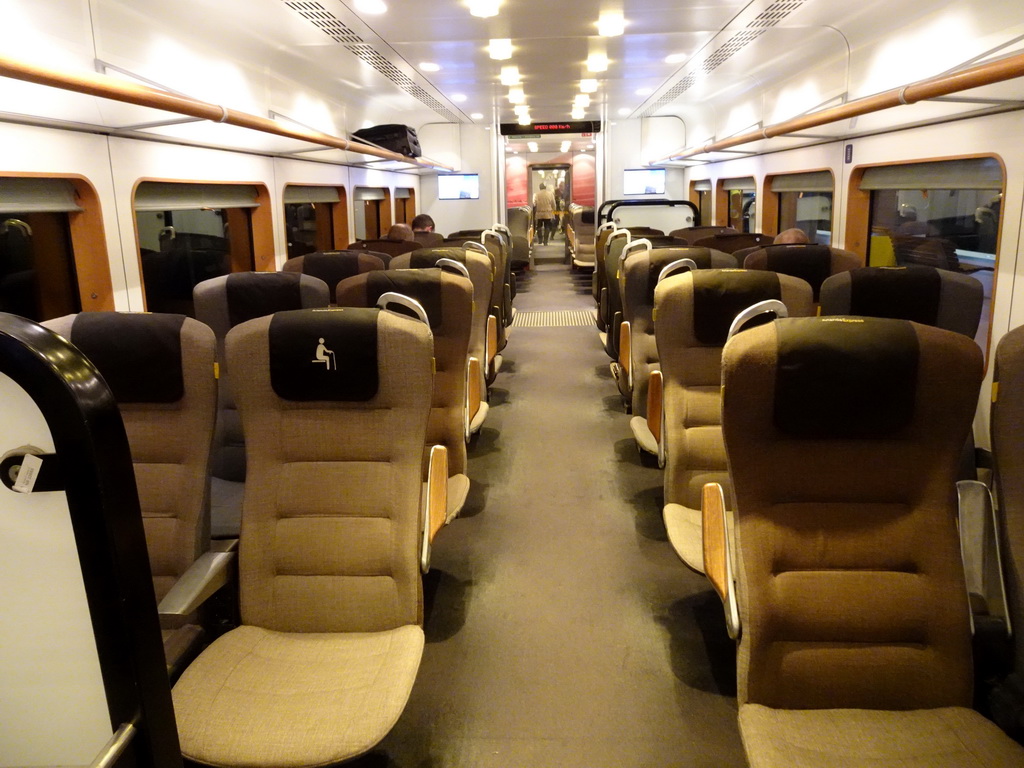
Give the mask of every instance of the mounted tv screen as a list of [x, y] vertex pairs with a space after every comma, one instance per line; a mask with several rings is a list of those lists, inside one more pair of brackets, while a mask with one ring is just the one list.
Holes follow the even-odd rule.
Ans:
[[623, 191], [625, 195], [665, 194], [666, 173], [665, 169], [626, 169], [624, 173], [624, 186]]
[[438, 176], [438, 198], [442, 200], [465, 199], [479, 199], [479, 174], [444, 174]]

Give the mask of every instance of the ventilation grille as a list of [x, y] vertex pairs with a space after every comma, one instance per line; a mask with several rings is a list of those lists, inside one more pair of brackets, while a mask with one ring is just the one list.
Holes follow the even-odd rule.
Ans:
[[[709, 74], [762, 35], [770, 28], [778, 25], [790, 14], [801, 7], [808, 0], [778, 0], [769, 6], [750, 22], [745, 29], [730, 36], [726, 42], [713, 51], [700, 65], [701, 74]], [[642, 112], [639, 117], [647, 117], [675, 100], [693, 86], [698, 80], [697, 72], [689, 72]]]
[[396, 85], [403, 91], [418, 100], [450, 122], [461, 122], [460, 118], [384, 56], [328, 10], [319, 2], [300, 0], [283, 0], [286, 6], [320, 29], [329, 37]]
[[511, 326], [520, 328], [525, 327], [558, 327], [593, 326], [596, 322], [596, 312], [592, 310], [558, 310], [554, 311], [547, 311], [517, 312]]

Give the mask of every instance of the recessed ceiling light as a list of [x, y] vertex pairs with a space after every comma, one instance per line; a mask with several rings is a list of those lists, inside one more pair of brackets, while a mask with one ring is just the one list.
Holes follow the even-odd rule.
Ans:
[[573, 120], [581, 120], [584, 118], [585, 112], [582, 107], [576, 107], [571, 111], [571, 116]]
[[639, 96], [647, 96], [653, 94], [653, 89], [645, 87], [646, 88], [641, 88], [635, 91], [635, 94]]
[[532, 121], [528, 113], [524, 113], [519, 115], [518, 122], [519, 125], [530, 125]]
[[473, 113], [469, 116], [474, 120], [480, 120], [484, 118], [484, 115], [481, 113]]
[[517, 105], [512, 109], [517, 116], [521, 116], [529, 113], [529, 105], [521, 104]]
[[625, 107], [617, 110], [617, 115], [624, 117], [629, 115], [633, 111], [629, 108]]
[[436, 72], [441, 70], [441, 66], [433, 62], [421, 62], [419, 65], [419, 69], [426, 72]]
[[617, 36], [623, 34], [625, 21], [621, 13], [617, 12], [605, 12], [600, 15], [597, 25], [599, 33], [603, 37]]
[[539, 148], [537, 142], [533, 141], [529, 141], [527, 145], [529, 150], [534, 153], [538, 152]]
[[387, 7], [383, 0], [356, 0], [355, 4], [357, 11], [370, 15], [378, 15], [387, 12]]
[[478, 17], [485, 18], [493, 17], [498, 14], [500, 5], [500, 0], [469, 0], [468, 5], [471, 15]]
[[595, 93], [598, 87], [598, 83], [596, 79], [584, 79], [580, 81], [580, 91], [583, 93]]
[[525, 101], [525, 93], [522, 87], [513, 87], [509, 89], [508, 98], [509, 102], [516, 105], [523, 104]]
[[564, 140], [560, 146], [560, 151], [564, 153], [568, 151], [571, 147], [571, 140]]
[[587, 147], [588, 150], [593, 150], [595, 147], [595, 145], [593, 144], [588, 144]]
[[451, 96], [451, 100], [457, 103], [461, 103], [466, 101], [468, 97], [464, 94], [460, 93], [456, 93]]
[[496, 60], [506, 60], [512, 57], [512, 40], [507, 39], [490, 39], [488, 49], [490, 58]]
[[598, 53], [589, 55], [586, 65], [589, 72], [601, 72], [607, 70], [609, 63], [607, 55]]
[[675, 64], [680, 63], [686, 60], [687, 55], [683, 53], [674, 53], [667, 56], [664, 60], [667, 63], [671, 64]]
[[574, 106], [582, 108], [590, 107], [590, 95], [583, 93], [576, 95], [574, 101]]
[[514, 66], [505, 66], [501, 68], [500, 81], [503, 85], [509, 86], [518, 85], [520, 82], [520, 76], [518, 67]]

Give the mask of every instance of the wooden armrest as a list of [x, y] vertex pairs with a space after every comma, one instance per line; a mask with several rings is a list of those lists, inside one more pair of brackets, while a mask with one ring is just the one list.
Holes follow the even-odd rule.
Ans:
[[481, 383], [482, 377], [480, 362], [476, 357], [470, 356], [467, 362], [467, 401], [465, 425], [465, 438], [468, 443], [471, 432], [470, 426], [480, 409], [482, 401]]
[[629, 321], [621, 321], [619, 328], [618, 355], [618, 364], [621, 370], [625, 374], [630, 392], [633, 386], [631, 370], [631, 327]]
[[425, 507], [423, 519], [423, 538], [421, 548], [421, 569], [424, 574], [429, 571], [431, 544], [438, 531], [444, 525], [447, 517], [448, 460], [447, 447], [436, 445], [431, 448], [425, 495]]
[[724, 495], [721, 485], [717, 483], [708, 483], [703, 486], [701, 500], [702, 510], [703, 556], [705, 573], [725, 606], [726, 610], [726, 620], [729, 636], [735, 639], [739, 636], [740, 627], [734, 589], [731, 558], [731, 543], [728, 536]]
[[489, 367], [497, 354], [498, 340], [498, 334], [497, 317], [493, 314], [489, 314], [487, 320], [486, 343], [486, 362]]

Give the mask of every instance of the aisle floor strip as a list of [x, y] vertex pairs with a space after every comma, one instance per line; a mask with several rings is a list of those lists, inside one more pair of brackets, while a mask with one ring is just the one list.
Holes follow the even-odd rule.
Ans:
[[544, 311], [516, 312], [512, 327], [563, 327], [596, 325], [596, 312], [592, 310], [557, 310], [555, 311]]

